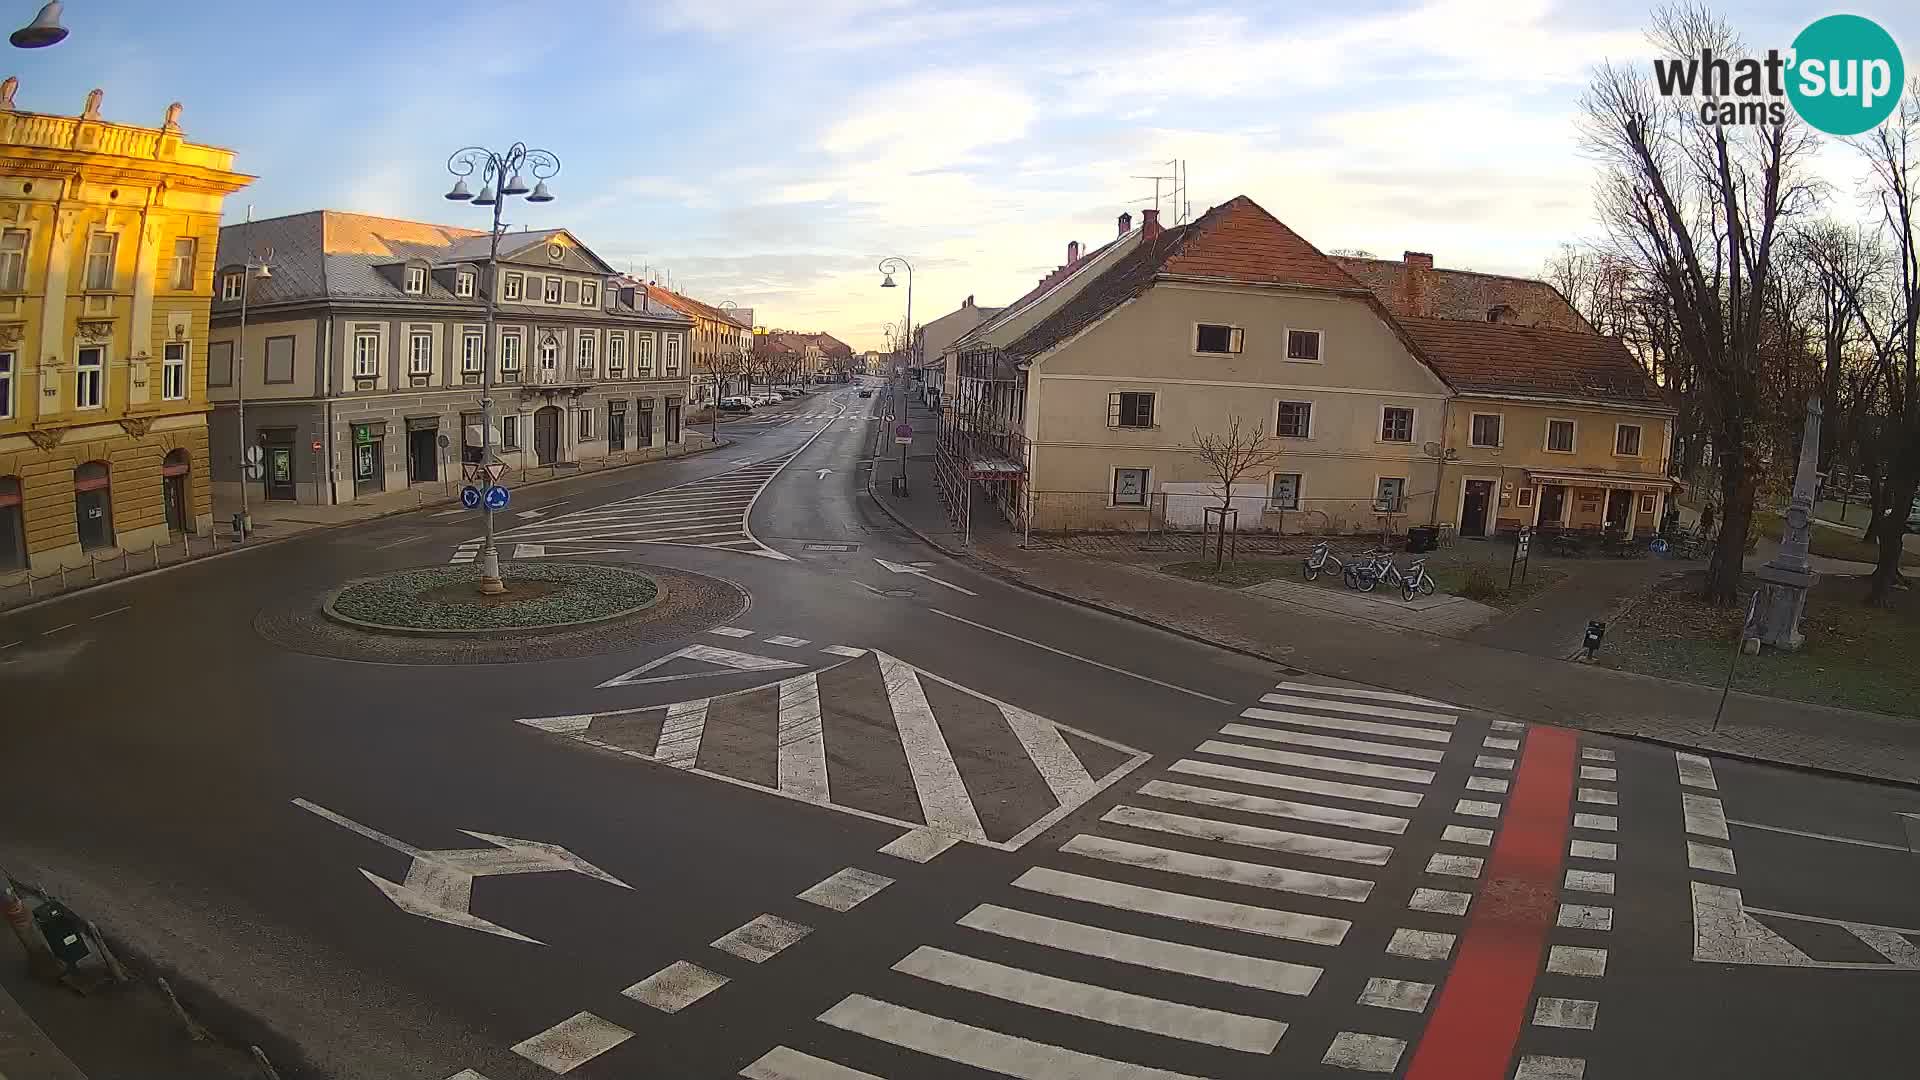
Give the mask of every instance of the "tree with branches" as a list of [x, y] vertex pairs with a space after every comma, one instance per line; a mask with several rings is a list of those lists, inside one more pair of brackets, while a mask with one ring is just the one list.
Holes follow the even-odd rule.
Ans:
[[[1815, 202], [1816, 191], [1802, 175], [1816, 144], [1791, 114], [1776, 124], [1738, 126], [1703, 123], [1696, 101], [1658, 96], [1648, 77], [1637, 68], [1602, 64], [1581, 103], [1584, 142], [1602, 163], [1596, 199], [1616, 253], [1659, 283], [1671, 306], [1675, 335], [1674, 362], [1693, 389], [1720, 473], [1721, 532], [1706, 575], [1704, 599], [1728, 607], [1735, 599], [1760, 473], [1760, 438], [1771, 421], [1762, 398], [1767, 378], [1763, 342], [1783, 227]], [[1663, 52], [1681, 58], [1700, 56], [1703, 48], [1730, 59], [1742, 55], [1742, 44], [1728, 23], [1697, 5], [1657, 10], [1648, 38]]]
[[1195, 432], [1193, 436], [1194, 451], [1212, 479], [1220, 485], [1221, 526], [1216, 543], [1215, 570], [1223, 564], [1227, 516], [1225, 512], [1231, 507], [1234, 486], [1244, 477], [1262, 472], [1280, 460], [1285, 451], [1283, 446], [1269, 439], [1260, 425], [1245, 425], [1238, 415], [1231, 417], [1226, 431], [1211, 433]]

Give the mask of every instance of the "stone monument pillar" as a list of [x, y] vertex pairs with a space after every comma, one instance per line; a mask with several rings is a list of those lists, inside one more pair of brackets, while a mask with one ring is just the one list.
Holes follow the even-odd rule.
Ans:
[[1817, 459], [1823, 413], [1820, 399], [1816, 396], [1808, 400], [1792, 501], [1785, 515], [1785, 528], [1777, 555], [1755, 572], [1761, 583], [1751, 619], [1744, 631], [1743, 651], [1752, 654], [1763, 644], [1795, 652], [1805, 641], [1800, 628], [1808, 591], [1819, 579], [1808, 560], [1811, 522], [1817, 488]]

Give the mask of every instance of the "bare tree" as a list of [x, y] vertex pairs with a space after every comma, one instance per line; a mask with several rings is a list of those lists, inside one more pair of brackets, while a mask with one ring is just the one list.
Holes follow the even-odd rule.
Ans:
[[[1783, 224], [1815, 202], [1815, 191], [1801, 179], [1802, 162], [1815, 148], [1811, 135], [1789, 113], [1780, 124], [1741, 126], [1704, 123], [1696, 101], [1658, 96], [1648, 78], [1637, 69], [1603, 64], [1582, 101], [1585, 144], [1602, 162], [1596, 200], [1617, 252], [1658, 281], [1671, 303], [1677, 348], [1674, 360], [1694, 388], [1720, 472], [1722, 530], [1707, 573], [1703, 597], [1712, 604], [1731, 605], [1735, 598], [1757, 489], [1760, 431], [1768, 420], [1762, 401], [1765, 373], [1762, 345], [1775, 260]], [[1743, 47], [1729, 24], [1698, 5], [1657, 10], [1648, 38], [1662, 51], [1683, 59], [1710, 47], [1716, 56], [1739, 57]]]
[[1246, 426], [1236, 414], [1224, 432], [1210, 433], [1195, 432], [1193, 438], [1194, 450], [1212, 478], [1220, 484], [1221, 530], [1216, 542], [1216, 571], [1223, 562], [1227, 511], [1231, 506], [1234, 486], [1244, 477], [1268, 468], [1281, 459], [1285, 452], [1284, 447], [1268, 438], [1260, 426]]

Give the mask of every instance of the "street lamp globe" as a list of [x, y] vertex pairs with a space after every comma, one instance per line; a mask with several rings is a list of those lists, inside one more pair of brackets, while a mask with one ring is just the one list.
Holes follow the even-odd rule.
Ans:
[[515, 171], [500, 190], [500, 195], [518, 195], [527, 193], [529, 190], [520, 173]]
[[58, 43], [68, 36], [68, 31], [59, 23], [62, 7], [60, 0], [49, 0], [31, 23], [13, 32], [10, 36], [10, 42], [16, 47], [26, 49], [47, 47]]
[[892, 288], [897, 287], [890, 274], [885, 274], [881, 286], [883, 288]]
[[495, 205], [498, 201], [491, 183], [483, 184], [481, 191], [472, 201], [474, 205], [487, 206]]
[[536, 184], [531, 193], [526, 196], [527, 202], [542, 203], [552, 201], [554, 197], [549, 190], [545, 181], [540, 179]]
[[450, 201], [470, 201], [473, 197], [466, 184], [464, 179], [457, 179], [455, 185], [443, 196]]

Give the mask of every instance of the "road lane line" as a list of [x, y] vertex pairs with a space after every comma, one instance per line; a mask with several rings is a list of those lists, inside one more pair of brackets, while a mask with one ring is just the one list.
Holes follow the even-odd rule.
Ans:
[[1314, 715], [1305, 713], [1255, 708], [1249, 708], [1240, 714], [1245, 718], [1283, 723], [1420, 741], [1440, 743], [1450, 742], [1453, 737], [1452, 733], [1442, 730], [1418, 728], [1346, 718]]
[[1408, 904], [1409, 910], [1456, 916], [1464, 915], [1472, 902], [1472, 893], [1421, 887], [1416, 888]]
[[668, 705], [654, 755], [657, 761], [679, 769], [692, 769], [696, 763], [708, 715], [710, 699], [691, 700]]
[[1147, 914], [1271, 938], [1328, 946], [1339, 946], [1352, 926], [1349, 920], [1250, 905], [1141, 886], [1042, 867], [1031, 868], [1012, 883], [1015, 887], [1119, 910]]
[[1406, 928], [1396, 928], [1385, 950], [1385, 954], [1420, 960], [1445, 960], [1451, 953], [1457, 940], [1455, 934]]
[[1327, 700], [1284, 694], [1270, 693], [1262, 696], [1262, 703], [1321, 709], [1334, 712], [1358, 714], [1393, 719], [1428, 722], [1451, 726], [1457, 722], [1457, 716], [1419, 710], [1403, 709], [1364, 703]]
[[1232, 707], [1236, 702], [1180, 686], [1095, 660], [976, 622], [937, 608], [928, 608], [930, 613], [1061, 656], [1076, 660], [1094, 667], [1165, 688]]
[[762, 914], [711, 943], [712, 947], [757, 964], [761, 963], [801, 940], [813, 931], [811, 927], [770, 914]]
[[1740, 820], [1727, 819], [1726, 824], [1739, 827], [1857, 846], [1887, 850], [1911, 854], [1911, 849], [1905, 845], [1890, 844], [1795, 829]]
[[1065, 1015], [1196, 1043], [1260, 1054], [1270, 1053], [1287, 1029], [1286, 1023], [1174, 1002], [1039, 973], [929, 946], [921, 946], [892, 966], [893, 970], [944, 985]]
[[1691, 753], [1679, 752], [1676, 756], [1679, 781], [1682, 785], [1712, 791], [1717, 790], [1717, 783], [1710, 760], [1703, 756]]
[[544, 1031], [511, 1047], [512, 1052], [555, 1073], [565, 1073], [630, 1039], [634, 1033], [583, 1010]]
[[894, 879], [855, 867], [849, 867], [841, 870], [796, 895], [798, 899], [833, 911], [844, 912], [850, 910], [894, 883]]
[[1240, 738], [1282, 743], [1382, 757], [1433, 763], [1443, 760], [1446, 751], [1381, 743], [1241, 724], [1229, 724], [1220, 729], [1220, 734]]
[[1421, 784], [1430, 784], [1435, 774], [1431, 771], [1307, 754], [1256, 746], [1247, 746], [1208, 740], [1196, 748], [1196, 752], [1235, 757], [1320, 771]]
[[1147, 868], [1175, 874], [1290, 893], [1363, 903], [1374, 887], [1372, 881], [1178, 851], [1080, 833], [1058, 850], [1118, 864]]
[[1322, 1063], [1350, 1070], [1379, 1073], [1393, 1072], [1405, 1050], [1406, 1040], [1351, 1031], [1341, 1031], [1336, 1035], [1322, 1059]]
[[1450, 704], [1408, 694], [1350, 687], [1339, 687], [1293, 681], [1285, 681], [1278, 684], [1278, 689], [1393, 702], [1451, 710], [1458, 708]]
[[74, 627], [75, 623], [68, 623], [41, 632], [41, 636], [49, 636]]
[[884, 1080], [884, 1078], [797, 1051], [785, 1046], [777, 1046], [742, 1070], [738, 1075], [746, 1080]]
[[727, 983], [729, 978], [686, 961], [677, 961], [621, 991], [622, 995], [666, 1013], [676, 1013]]
[[372, 550], [384, 550], [412, 543], [425, 538], [427, 534], [418, 534], [404, 537], [385, 544], [375, 546]]
[[1108, 1059], [1054, 1045], [1037, 1042], [931, 1015], [860, 994], [850, 995], [819, 1017], [820, 1021], [843, 1030], [937, 1057], [1023, 1080], [1059, 1080], [1063, 1077], [1100, 1077], [1109, 1080], [1199, 1080], [1188, 1075]]
[[1199, 805], [1352, 829], [1401, 835], [1405, 832], [1410, 819], [1264, 797], [1155, 779], [1137, 790], [1138, 795], [1186, 802]]
[[914, 668], [885, 653], [875, 653], [923, 816], [928, 828], [955, 835], [985, 841], [984, 829]]
[[1408, 808], [1418, 807], [1425, 797], [1420, 793], [1351, 784], [1285, 773], [1190, 759], [1183, 759], [1169, 767], [1168, 771], [1246, 784]]
[[1355, 1003], [1417, 1013], [1424, 1011], [1435, 988], [1433, 984], [1415, 981], [1375, 978], [1369, 980]]
[[1472, 906], [1453, 964], [1404, 1080], [1449, 1080], [1460, 1076], [1495, 1077], [1507, 1075], [1552, 923], [1563, 855], [1568, 837], [1578, 739], [1572, 731], [1540, 726], [1530, 732], [1505, 810], [1505, 823], [1490, 851], [1483, 892], [1508, 898], [1506, 903]]
[[126, 612], [130, 610], [130, 606], [122, 606], [117, 608], [102, 612], [90, 617], [94, 620], [102, 619], [113, 615]]
[[1387, 862], [1394, 850], [1388, 846], [1213, 820], [1125, 805], [1111, 808], [1100, 820], [1113, 824], [1183, 836], [1259, 848], [1293, 855], [1379, 866]]
[[1075, 805], [1089, 797], [1097, 790], [1096, 782], [1066, 742], [1058, 726], [1039, 716], [1013, 706], [1002, 704], [998, 709], [1020, 742], [1028, 757], [1061, 806]]
[[820, 697], [816, 673], [809, 672], [779, 683], [777, 744], [778, 748], [777, 787], [783, 793], [809, 802], [826, 803], [830, 801]]
[[1309, 995], [1323, 972], [1321, 968], [1211, 949], [1117, 931], [984, 903], [960, 919], [958, 924], [982, 932], [1084, 955], [1251, 988], [1298, 996]]
[[1485, 847], [1491, 845], [1493, 830], [1455, 825], [1449, 825], [1444, 828], [1441, 839], [1446, 842]]
[[1683, 792], [1683, 814], [1686, 833], [1724, 841], [1730, 839], [1721, 801], [1717, 799]]

